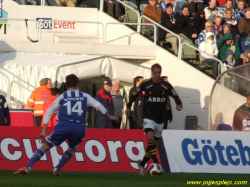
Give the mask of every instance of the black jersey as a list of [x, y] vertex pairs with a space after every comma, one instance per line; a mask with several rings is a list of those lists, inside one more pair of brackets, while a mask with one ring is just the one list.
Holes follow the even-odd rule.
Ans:
[[139, 91], [135, 90], [132, 94], [127, 105], [127, 108], [130, 108], [132, 104], [137, 97], [142, 91], [145, 92], [143, 114], [143, 118], [150, 119], [159, 124], [164, 122], [166, 118], [167, 114], [168, 96], [170, 96], [174, 99], [176, 104], [178, 105], [182, 105], [182, 103], [178, 95], [170, 83], [167, 82], [162, 80], [158, 83], [154, 83], [152, 79], [147, 79], [142, 82], [140, 86], [140, 90]]

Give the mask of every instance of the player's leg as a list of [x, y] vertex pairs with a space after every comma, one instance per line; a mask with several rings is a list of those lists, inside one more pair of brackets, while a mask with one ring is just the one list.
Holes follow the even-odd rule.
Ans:
[[[155, 144], [156, 146], [162, 136], [163, 126], [164, 128], [164, 123], [160, 124], [155, 124], [154, 139]], [[154, 162], [154, 163], [158, 163], [159, 165], [159, 162], [157, 156], [157, 151], [154, 157], [153, 155], [152, 158]], [[164, 173], [164, 169], [162, 169], [162, 173]], [[158, 150], [160, 154], [161, 151], [162, 150]]]
[[20, 168], [14, 172], [14, 174], [21, 175], [28, 174], [31, 170], [31, 169], [35, 163], [41, 159], [41, 158], [51, 147], [46, 144], [46, 141], [32, 156], [30, 160], [28, 165], [25, 167]]
[[142, 175], [144, 175], [144, 170], [145, 166], [151, 157], [151, 153], [153, 152], [156, 147], [154, 141], [154, 129], [155, 127], [151, 120], [147, 119], [143, 119], [143, 128], [146, 134], [148, 145], [147, 143], [147, 148], [146, 148], [144, 157], [138, 165], [139, 171], [140, 169], [139, 173]]
[[74, 123], [71, 123], [71, 126], [70, 131], [68, 137], [69, 148], [64, 152], [61, 159], [58, 164], [54, 169], [53, 174], [57, 176], [60, 176], [60, 171], [61, 169], [72, 157], [73, 156], [76, 149], [80, 144], [83, 140], [83, 138], [85, 135], [86, 127], [82, 125]]

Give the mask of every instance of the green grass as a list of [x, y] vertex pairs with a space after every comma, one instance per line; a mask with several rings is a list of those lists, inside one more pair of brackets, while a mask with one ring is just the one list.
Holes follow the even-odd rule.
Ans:
[[[65, 187], [171, 187], [194, 186], [203, 186], [201, 185], [187, 185], [187, 181], [193, 180], [198, 181], [210, 180], [217, 181], [225, 180], [236, 181], [247, 181], [250, 179], [250, 175], [242, 174], [211, 174], [177, 173], [168, 173], [161, 176], [148, 176], [150, 175], [141, 176], [137, 173], [112, 173], [90, 172], [62, 172], [62, 176], [58, 177], [52, 175], [52, 172], [42, 171], [32, 171], [29, 175], [17, 176], [13, 175], [13, 171], [0, 171], [0, 187]], [[246, 185], [250, 187], [250, 184]]]

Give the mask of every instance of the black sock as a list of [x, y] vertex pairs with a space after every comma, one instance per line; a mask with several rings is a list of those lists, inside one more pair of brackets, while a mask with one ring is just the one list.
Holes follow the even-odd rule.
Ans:
[[[154, 142], [152, 143], [148, 143], [148, 146], [146, 150], [145, 155], [143, 159], [140, 163], [143, 167], [144, 167], [149, 160], [153, 155], [152, 154], [152, 150], [154, 154], [154, 151], [153, 150], [157, 151], [156, 150], [156, 146]], [[158, 160], [156, 157], [157, 161], [158, 161]], [[154, 161], [154, 158], [153, 159]]]
[[155, 143], [153, 143], [155, 142], [151, 143], [150, 148], [150, 152], [149, 150], [151, 157], [152, 158], [154, 163], [159, 163], [157, 156], [157, 151]]

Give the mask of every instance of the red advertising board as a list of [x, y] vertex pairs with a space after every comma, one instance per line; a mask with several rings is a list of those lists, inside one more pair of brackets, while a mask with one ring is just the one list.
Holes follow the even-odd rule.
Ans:
[[[86, 135], [83, 142], [81, 144], [77, 149], [75, 154], [70, 161], [64, 166], [63, 170], [68, 171], [89, 171], [112, 172], [137, 172], [137, 162], [143, 158], [145, 152], [143, 147], [146, 147], [146, 138], [143, 130], [101, 129], [87, 129]], [[42, 128], [38, 127], [0, 127], [0, 169], [3, 170], [17, 170], [16, 169], [27, 165], [34, 151], [41, 146], [37, 138], [40, 133]], [[35, 164], [32, 170], [52, 170], [53, 167], [57, 165], [63, 152], [67, 150], [68, 147], [66, 141], [58, 147], [55, 147], [50, 150], [42, 157], [40, 161]], [[52, 132], [54, 128], [48, 128], [48, 135]]]

